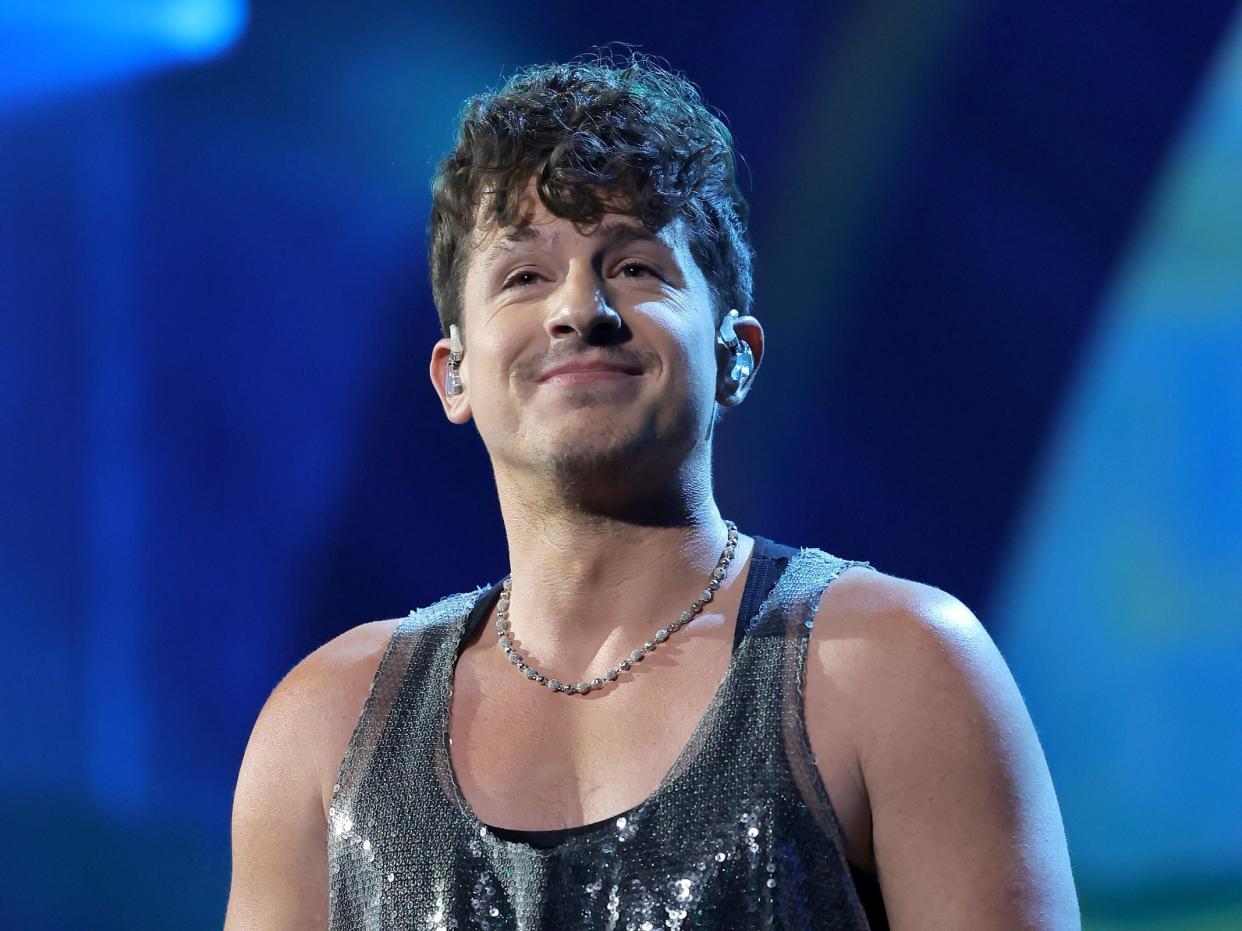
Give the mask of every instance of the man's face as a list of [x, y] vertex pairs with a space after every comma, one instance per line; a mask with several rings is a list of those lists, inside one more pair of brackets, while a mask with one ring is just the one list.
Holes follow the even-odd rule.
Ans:
[[[611, 212], [586, 236], [569, 221], [551, 214], [534, 193], [533, 182], [529, 190], [532, 223], [522, 230], [477, 230], [463, 288], [462, 337], [465, 349], [461, 372], [466, 394], [445, 402], [451, 419], [463, 423], [472, 416], [494, 462], [568, 481], [629, 481], [640, 485], [676, 468], [709, 433], [717, 382], [716, 331], [708, 283], [691, 254], [680, 219], [653, 236], [636, 217]], [[550, 368], [603, 360], [626, 370], [547, 377]], [[433, 358], [433, 379], [441, 371]]]

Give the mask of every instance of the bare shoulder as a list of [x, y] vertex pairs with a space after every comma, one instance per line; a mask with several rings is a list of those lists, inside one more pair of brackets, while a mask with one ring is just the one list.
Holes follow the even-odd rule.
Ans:
[[[400, 619], [365, 623], [349, 629], [316, 649], [293, 667], [276, 685], [260, 711], [250, 739], [242, 769], [250, 757], [278, 757], [300, 764], [301, 771], [321, 785], [338, 767], [387, 645]], [[290, 754], [296, 755], [296, 760], [287, 759]]]
[[370, 622], [351, 629], [312, 652], [280, 680], [259, 712], [240, 767], [234, 797], [232, 824], [232, 877], [225, 924], [227, 930], [257, 927], [326, 927], [327, 920], [326, 814], [331, 784], [391, 634], [400, 620]]
[[349, 741], [362, 711], [380, 663], [395, 630], [404, 619], [398, 618], [365, 623], [347, 630], [312, 652], [289, 673], [276, 689], [287, 693], [284, 703], [299, 717], [303, 733], [311, 739], [324, 813], [330, 804], [332, 786]]
[[[891, 707], [891, 703], [876, 703], [876, 696], [886, 690], [883, 681], [904, 665], [922, 666], [931, 658], [919, 655], [931, 651], [935, 638], [957, 622], [960, 628], [970, 628], [973, 617], [954, 597], [937, 588], [861, 566], [848, 567], [827, 587], [819, 603], [808, 651], [808, 702], [831, 703], [835, 719], [852, 721], [851, 748], [861, 754], [861, 742], [874, 728], [873, 715]], [[986, 634], [976, 620], [976, 634]], [[813, 710], [808, 708], [808, 725]], [[816, 690], [816, 680], [824, 683]]]
[[981, 648], [984, 640], [995, 649], [984, 626], [960, 600], [939, 588], [865, 567], [848, 567], [825, 591], [818, 609], [813, 649], [824, 660], [839, 658], [842, 642], [849, 642], [849, 655], [860, 677], [868, 682], [898, 661], [919, 663], [950, 658], [946, 650], [955, 643], [958, 651]]
[[892, 926], [928, 928], [993, 927], [1068, 929], [1079, 927], [1078, 909], [1061, 815], [1045, 757], [1018, 686], [991, 636], [975, 614], [958, 598], [934, 586], [861, 567], [851, 567], [825, 591], [817, 616], [808, 672], [835, 684], [822, 692], [843, 703], [851, 748], [870, 809], [872, 851]]
[[955, 596], [934, 586], [863, 567], [850, 567], [828, 588], [819, 605], [811, 651], [814, 665], [848, 686], [851, 710], [865, 726], [859, 729], [857, 749], [861, 763], [886, 749], [885, 734], [894, 730], [917, 730], [943, 719], [947, 710], [963, 714], [977, 727], [1005, 715], [1029, 719], [1017, 686], [995, 642], [974, 612]]

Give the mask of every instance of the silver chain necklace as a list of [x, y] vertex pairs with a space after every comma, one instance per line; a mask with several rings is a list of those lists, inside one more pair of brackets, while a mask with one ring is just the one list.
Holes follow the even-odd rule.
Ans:
[[603, 676], [579, 682], [575, 685], [544, 676], [526, 662], [513, 646], [509, 636], [508, 608], [511, 588], [511, 576], [505, 578], [498, 603], [496, 627], [500, 645], [511, 663], [530, 680], [555, 692], [584, 694], [618, 678], [620, 673], [640, 661], [673, 633], [688, 624], [714, 596], [726, 574], [735, 552], [737, 541], [737, 527], [732, 521], [726, 520], [728, 539], [717, 565], [710, 575], [708, 585], [691, 607], [672, 622], [656, 631], [654, 635], [617, 664], [609, 668]]

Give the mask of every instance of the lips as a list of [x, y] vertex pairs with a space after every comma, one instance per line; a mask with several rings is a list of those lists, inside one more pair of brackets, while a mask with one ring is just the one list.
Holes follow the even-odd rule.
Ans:
[[541, 384], [557, 376], [580, 376], [585, 380], [594, 375], [603, 377], [625, 375], [638, 375], [642, 373], [642, 369], [638, 366], [598, 360], [582, 360], [568, 362], [552, 367], [543, 373], [538, 380]]

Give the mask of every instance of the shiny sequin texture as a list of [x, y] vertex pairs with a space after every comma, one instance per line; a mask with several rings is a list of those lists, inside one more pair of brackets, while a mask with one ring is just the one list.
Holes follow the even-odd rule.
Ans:
[[484, 589], [449, 596], [407, 618], [392, 635], [340, 769], [328, 824], [330, 931], [512, 929], [610, 929], [614, 931], [796, 929], [842, 931], [870, 928], [844, 853], [837, 819], [812, 757], [802, 718], [802, 687], [809, 625], [825, 588], [849, 565], [871, 566], [806, 547], [796, 551], [751, 623], [712, 702], [673, 767], [645, 802], [623, 815], [547, 848], [501, 839], [472, 815], [449, 766], [447, 727], [453, 668], [467, 617]]

